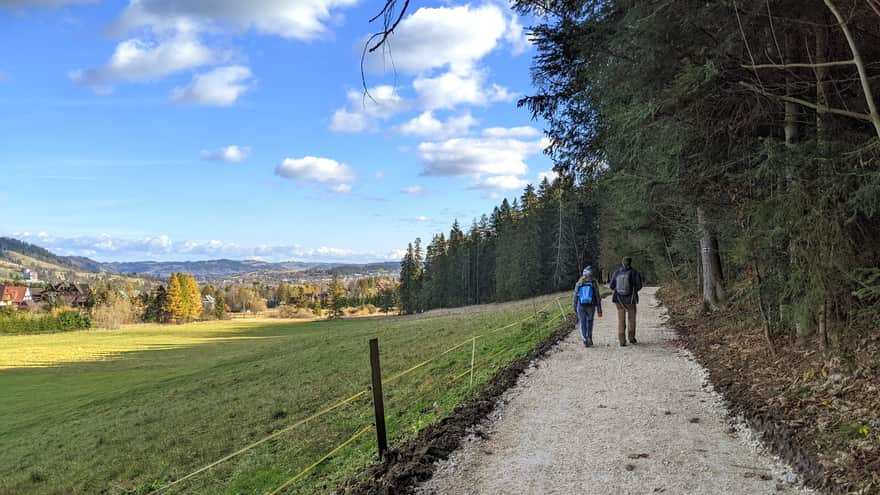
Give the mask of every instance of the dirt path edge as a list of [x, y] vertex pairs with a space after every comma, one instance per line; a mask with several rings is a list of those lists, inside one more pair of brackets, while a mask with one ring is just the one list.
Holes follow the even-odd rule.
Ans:
[[687, 330], [687, 325], [677, 324], [683, 310], [664, 298], [665, 290], [660, 290], [657, 295], [659, 302], [669, 310], [670, 319], [667, 324], [676, 331], [678, 344], [693, 354], [700, 365], [707, 370], [713, 389], [720, 394], [731, 416], [736, 417], [741, 416], [745, 422], [757, 435], [763, 445], [772, 453], [788, 464], [797, 472], [805, 486], [830, 494], [845, 493], [838, 487], [829, 485], [825, 475], [825, 468], [811, 449], [797, 440], [797, 436], [791, 428], [767, 412], [762, 399], [751, 391], [751, 384], [734, 381], [716, 364], [711, 347], [707, 347], [701, 339]]
[[477, 396], [458, 405], [449, 416], [419, 432], [414, 440], [400, 447], [389, 450], [382, 462], [369, 469], [365, 480], [348, 487], [343, 487], [337, 492], [358, 495], [378, 495], [411, 493], [417, 484], [431, 478], [437, 466], [436, 461], [447, 459], [469, 433], [469, 429], [485, 420], [494, 409], [504, 392], [516, 385], [520, 375], [536, 361], [543, 357], [574, 330], [576, 319], [570, 313], [555, 330], [527, 355], [514, 361], [500, 370], [490, 379]]

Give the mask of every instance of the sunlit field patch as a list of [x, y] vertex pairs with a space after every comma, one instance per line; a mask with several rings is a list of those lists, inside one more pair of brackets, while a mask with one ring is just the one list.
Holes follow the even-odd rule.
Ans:
[[[457, 403], [473, 395], [499, 367], [523, 355], [556, 328], [570, 302], [565, 294], [512, 303], [436, 311], [414, 316], [307, 322], [232, 321], [171, 326], [144, 326], [112, 331], [94, 330], [55, 334], [0, 337], [0, 474], [0, 494], [87, 493], [149, 493], [266, 436], [282, 430], [343, 399], [370, 388], [368, 340], [377, 336], [380, 343], [389, 436], [392, 446], [412, 437], [419, 429], [447, 415]], [[348, 403], [172, 487], [162, 493], [268, 493], [289, 480], [357, 432], [373, 423], [370, 394], [365, 393]], [[290, 493], [325, 493], [376, 459], [373, 431], [358, 438], [290, 486]], [[394, 377], [431, 357], [432, 362], [398, 378]], [[471, 386], [469, 369], [472, 349], [477, 366]]]

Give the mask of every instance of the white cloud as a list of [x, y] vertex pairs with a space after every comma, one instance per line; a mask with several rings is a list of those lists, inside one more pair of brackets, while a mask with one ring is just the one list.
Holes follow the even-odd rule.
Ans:
[[378, 171], [376, 171], [373, 175], [374, 179], [379, 180], [383, 178], [384, 176], [384, 171], [380, 170]]
[[102, 67], [71, 71], [68, 75], [71, 80], [80, 84], [91, 87], [98, 93], [109, 93], [112, 89], [113, 84], [120, 81], [143, 82], [160, 79], [170, 74], [208, 64], [220, 59], [221, 55], [204, 45], [189, 30], [181, 29], [171, 36], [149, 41], [129, 39], [119, 43], [109, 61]]
[[408, 186], [401, 189], [402, 193], [414, 195], [419, 195], [424, 193], [424, 188], [420, 185], [411, 185], [413, 186]]
[[[111, 92], [114, 84], [120, 82], [144, 82], [157, 80], [177, 72], [228, 61], [231, 53], [206, 46], [200, 40], [200, 35], [210, 35], [212, 40], [225, 35], [235, 35], [248, 30], [253, 30], [261, 34], [280, 36], [288, 39], [311, 40], [327, 34], [327, 23], [339, 20], [337, 10], [355, 5], [359, 0], [129, 0], [127, 7], [111, 26], [111, 33], [120, 38], [131, 37], [119, 43], [109, 61], [103, 66], [72, 71], [68, 74], [71, 80], [93, 88], [99, 95]], [[245, 76], [239, 71], [239, 79], [229, 79], [233, 75], [226, 71], [226, 80], [205, 81], [206, 87], [177, 88], [172, 96], [174, 100], [186, 103], [217, 105], [230, 105], [248, 87], [237, 83], [243, 78], [250, 78], [250, 72]], [[11, 0], [13, 4], [33, 4], [54, 5], [77, 2], [81, 0]]]
[[[431, 69], [449, 66], [456, 73], [469, 73], [474, 64], [497, 47], [499, 40], [504, 37], [508, 24], [500, 7], [491, 3], [475, 8], [468, 5], [453, 7], [421, 8], [406, 18], [399, 26], [390, 39], [390, 55], [395, 69], [411, 73], [419, 73]], [[384, 65], [384, 54], [378, 52], [368, 61], [371, 68], [380, 70]]]
[[198, 23], [204, 30], [232, 29], [238, 31], [252, 29], [262, 34], [274, 35], [290, 39], [311, 40], [326, 34], [328, 22], [333, 21], [335, 17], [334, 10], [354, 6], [359, 0], [210, 0], [133, 0], [117, 22], [117, 30], [127, 31], [147, 26], [156, 27], [182, 20]]
[[402, 134], [409, 135], [413, 135], [437, 139], [444, 139], [450, 137], [469, 134], [470, 127], [477, 125], [478, 121], [472, 117], [469, 112], [456, 116], [449, 117], [445, 122], [441, 121], [434, 117], [433, 112], [426, 111], [402, 125], [398, 128]]
[[206, 73], [194, 75], [190, 85], [185, 87], [175, 87], [171, 93], [171, 100], [179, 104], [219, 106], [229, 106], [235, 103], [239, 96], [252, 87], [251, 78], [252, 74], [249, 68], [242, 66], [230, 66], [216, 68]]
[[169, 252], [173, 244], [169, 236], [163, 234], [156, 237], [146, 238], [144, 242], [147, 247], [158, 249], [165, 252]]
[[422, 215], [418, 215], [420, 216], [415, 217], [415, 220], [419, 222], [425, 222], [430, 221], [430, 218], [426, 216]]
[[232, 162], [240, 162], [246, 160], [250, 155], [250, 147], [240, 147], [236, 145], [231, 145], [215, 151], [207, 150], [202, 150], [201, 155], [203, 159], [210, 160]]
[[336, 185], [331, 188], [332, 191], [338, 193], [348, 193], [352, 191], [352, 186], [348, 184], [342, 183], [337, 185]]
[[539, 136], [542, 132], [537, 129], [529, 126], [510, 127], [512, 128], [495, 127], [487, 128], [482, 131], [482, 134], [487, 137], [498, 138], [526, 138]]
[[547, 171], [542, 171], [538, 173], [537, 178], [538, 183], [542, 182], [546, 178], [551, 184], [558, 176], [556, 172], [552, 170], [545, 170]]
[[506, 30], [504, 34], [504, 40], [509, 44], [512, 55], [519, 55], [528, 50], [531, 46], [531, 42], [525, 34], [522, 25], [519, 23], [517, 15], [513, 15], [508, 21]]
[[425, 164], [424, 174], [436, 176], [521, 175], [527, 172], [528, 167], [525, 161], [528, 157], [541, 152], [548, 144], [547, 140], [529, 141], [507, 138], [456, 138], [440, 142], [426, 142], [419, 144], [418, 150]]
[[420, 76], [413, 81], [413, 87], [419, 96], [420, 104], [426, 109], [453, 108], [460, 104], [482, 105], [502, 101], [510, 101], [517, 96], [505, 88], [496, 84], [485, 86], [485, 72], [475, 70], [467, 74], [461, 74], [449, 72], [434, 77]]
[[282, 177], [303, 180], [321, 182], [331, 182], [343, 184], [354, 179], [354, 173], [349, 166], [331, 159], [311, 156], [307, 156], [299, 159], [285, 158], [276, 170], [276, 174]]
[[368, 120], [366, 115], [354, 112], [344, 109], [337, 109], [331, 120], [331, 129], [338, 132], [360, 132], [366, 130], [368, 126]]
[[361, 91], [351, 90], [347, 92], [348, 107], [337, 109], [332, 118], [330, 126], [332, 130], [339, 132], [359, 132], [371, 129], [375, 121], [388, 118], [395, 114], [405, 110], [409, 107], [409, 102], [402, 98], [394, 87], [389, 85], [382, 85], [368, 89], [369, 96]]
[[297, 244], [245, 246], [233, 242], [220, 240], [174, 240], [166, 234], [143, 237], [123, 237], [105, 233], [94, 236], [65, 237], [40, 233], [21, 232], [11, 234], [16, 238], [39, 245], [61, 255], [70, 255], [94, 257], [101, 261], [168, 260], [180, 261], [184, 260], [225, 258], [242, 259], [263, 259], [269, 261], [287, 261], [291, 260], [355, 262], [390, 261], [402, 259], [404, 252], [398, 249], [387, 251], [361, 250], [324, 246], [316, 248], [303, 247]]
[[475, 182], [470, 185], [469, 188], [474, 189], [512, 190], [521, 189], [525, 187], [529, 182], [512, 175], [504, 175], [502, 176], [494, 176], [486, 177]]

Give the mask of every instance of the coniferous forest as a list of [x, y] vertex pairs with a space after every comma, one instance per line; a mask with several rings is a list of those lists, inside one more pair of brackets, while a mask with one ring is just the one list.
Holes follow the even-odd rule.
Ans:
[[706, 308], [719, 308], [732, 300], [747, 300], [761, 322], [770, 346], [781, 336], [795, 335], [801, 340], [817, 334], [827, 343], [829, 327], [844, 333], [859, 320], [877, 314], [880, 279], [880, 125], [876, 95], [880, 94], [880, 7], [875, 0], [775, 1], [553, 1], [519, 0], [514, 8], [539, 20], [531, 29], [537, 50], [532, 69], [535, 92], [518, 103], [543, 121], [552, 145], [546, 150], [561, 178], [524, 191], [518, 201], [503, 203], [465, 232], [457, 223], [447, 235], [437, 234], [426, 247], [415, 241], [402, 264], [401, 302], [405, 311], [511, 299], [570, 288], [584, 265], [613, 270], [622, 255], [630, 255], [650, 283], [676, 282], [700, 292]]
[[598, 263], [598, 216], [591, 192], [592, 184], [578, 186], [572, 178], [561, 178], [551, 182], [545, 178], [537, 189], [530, 185], [526, 187], [521, 196], [510, 202], [505, 198], [488, 216], [484, 215], [466, 230], [455, 221], [447, 235], [442, 233], [435, 235], [426, 247], [419, 238], [409, 245], [401, 265], [400, 303], [402, 311], [411, 313], [430, 309], [520, 299], [570, 288], [583, 267]]

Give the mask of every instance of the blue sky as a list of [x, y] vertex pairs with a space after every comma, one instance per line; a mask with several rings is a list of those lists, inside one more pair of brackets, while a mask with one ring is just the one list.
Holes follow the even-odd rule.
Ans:
[[408, 241], [447, 229], [455, 218], [465, 225], [505, 197], [517, 196], [526, 182], [535, 182], [553, 166], [541, 152], [545, 144], [540, 125], [514, 103], [530, 90], [529, 68], [533, 53], [525, 34], [529, 20], [517, 17], [503, 2], [415, 2], [391, 42], [390, 54], [368, 58], [366, 76], [372, 99], [363, 97], [360, 75], [360, 51], [381, 0], [149, 0], [113, 1], [63, 0], [0, 0], [0, 202], [4, 214], [0, 235], [12, 235], [64, 254], [86, 255], [101, 260], [244, 258], [365, 261], [397, 259]]

